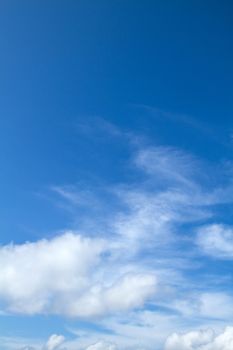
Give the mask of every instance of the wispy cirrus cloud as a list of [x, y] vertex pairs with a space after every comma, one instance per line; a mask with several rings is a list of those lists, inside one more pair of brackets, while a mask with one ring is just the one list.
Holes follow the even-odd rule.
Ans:
[[225, 138], [219, 138], [219, 126], [215, 125], [212, 122], [211, 124], [197, 118], [191, 115], [183, 113], [178, 113], [170, 111], [164, 110], [155, 106], [148, 105], [144, 104], [134, 104], [135, 107], [145, 112], [154, 120], [161, 122], [165, 122], [171, 124], [169, 125], [183, 126], [190, 129], [194, 130], [200, 135], [202, 135], [218, 144], [220, 144], [227, 148], [231, 148], [230, 141], [231, 143], [231, 133], [225, 133]]
[[199, 228], [197, 238], [197, 244], [204, 253], [215, 258], [224, 259], [233, 259], [233, 227], [221, 224], [210, 224], [212, 225], [207, 225]]
[[196, 291], [196, 293], [190, 293], [182, 296], [180, 299], [173, 301], [171, 307], [179, 311], [184, 317], [192, 319], [197, 318], [223, 320], [227, 322], [231, 322], [231, 320], [233, 309], [233, 296], [227, 292], [215, 291]]
[[50, 336], [45, 346], [45, 349], [48, 350], [54, 350], [59, 348], [61, 344], [63, 344], [65, 340], [65, 337], [62, 335], [60, 335], [54, 334]]
[[[210, 256], [221, 257], [230, 254], [231, 229], [223, 225], [212, 226], [209, 222], [216, 216], [216, 207], [223, 205], [230, 205], [232, 200], [232, 190], [230, 181], [208, 181], [208, 173], [212, 166], [183, 151], [172, 147], [144, 146], [137, 144], [128, 163], [128, 170], [133, 172], [134, 182], [119, 183], [106, 188], [69, 184], [52, 186], [51, 191], [60, 201], [69, 205], [73, 217], [75, 230], [61, 234], [50, 239], [16, 245], [12, 244], [0, 248], [0, 260], [2, 268], [0, 276], [0, 297], [5, 309], [12, 313], [36, 314], [59, 314], [81, 319], [88, 319], [104, 326], [107, 331], [100, 334], [93, 332], [91, 336], [85, 332], [73, 341], [66, 341], [64, 344], [68, 350], [85, 349], [89, 346], [111, 346], [115, 344], [120, 349], [141, 347], [161, 349], [165, 338], [176, 330], [185, 331], [197, 321], [204, 326], [218, 319], [217, 325], [230, 320], [230, 314], [233, 309], [233, 301], [231, 293], [219, 291], [213, 281], [214, 277], [208, 278], [208, 292], [202, 290], [198, 282], [202, 267], [207, 263], [202, 259], [204, 251], [206, 260]], [[214, 306], [218, 305], [219, 313], [213, 312]]]

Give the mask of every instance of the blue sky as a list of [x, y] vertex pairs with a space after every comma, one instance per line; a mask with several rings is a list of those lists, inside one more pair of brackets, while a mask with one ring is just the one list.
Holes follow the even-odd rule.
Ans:
[[0, 193], [0, 348], [4, 350], [136, 350], [229, 350], [233, 348], [233, 290], [232, 286], [233, 238], [232, 205], [233, 201], [232, 164], [233, 138], [232, 103], [233, 75], [232, 20], [233, 8], [229, 1], [126, 1], [3, 1], [0, 5], [0, 101]]

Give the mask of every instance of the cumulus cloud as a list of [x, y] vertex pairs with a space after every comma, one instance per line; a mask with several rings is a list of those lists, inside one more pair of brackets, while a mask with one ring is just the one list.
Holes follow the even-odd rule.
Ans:
[[108, 287], [103, 287], [100, 283], [94, 286], [76, 302], [73, 302], [68, 313], [85, 317], [98, 316], [103, 314], [116, 313], [142, 306], [147, 299], [155, 293], [156, 287], [156, 279], [154, 275], [146, 274], [126, 274], [112, 285]]
[[90, 271], [92, 266], [98, 263], [101, 254], [104, 250], [104, 243], [99, 240], [84, 238], [78, 235], [71, 233], [67, 233], [49, 240], [44, 239], [33, 243], [27, 243], [19, 245], [12, 244], [0, 247], [0, 263], [1, 267], [0, 280], [0, 298], [4, 300], [8, 306], [9, 311], [21, 312], [30, 314], [52, 310], [56, 311], [58, 308], [57, 304], [65, 296], [79, 295], [82, 290], [88, 286], [88, 281], [87, 276]]
[[194, 331], [183, 334], [179, 334], [175, 333], [169, 336], [165, 344], [164, 350], [233, 350], [233, 327], [227, 327], [224, 332], [220, 333], [221, 334], [216, 335], [213, 330], [210, 329], [206, 330]]
[[70, 232], [49, 240], [42, 240], [32, 243], [27, 243], [19, 245], [9, 245], [0, 247], [0, 297], [9, 311], [29, 314], [44, 313], [64, 314], [70, 316], [89, 317], [113, 312], [122, 311], [142, 305], [145, 301], [155, 290], [156, 280], [154, 275], [133, 273], [129, 274], [123, 274], [114, 279], [106, 280], [100, 277], [104, 262], [102, 255], [108, 251], [107, 243], [98, 239], [85, 238]]

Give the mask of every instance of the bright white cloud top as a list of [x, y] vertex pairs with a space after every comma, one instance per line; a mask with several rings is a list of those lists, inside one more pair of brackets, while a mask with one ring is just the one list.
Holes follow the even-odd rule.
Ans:
[[[70, 232], [49, 240], [43, 240], [33, 243], [27, 243], [20, 245], [10, 245], [1, 248], [0, 253], [1, 274], [0, 279], [0, 296], [5, 302], [7, 311], [30, 314], [43, 313], [62, 314], [75, 317], [93, 317], [114, 312], [122, 311], [142, 306], [149, 297], [155, 293], [156, 279], [153, 274], [131, 272], [127, 273], [121, 273], [114, 278], [110, 277], [111, 273], [111, 266], [106, 268], [102, 264], [109, 264], [108, 260], [101, 259], [101, 255], [109, 251], [108, 243], [101, 240], [85, 238]], [[102, 279], [103, 271], [109, 275], [109, 279]]]

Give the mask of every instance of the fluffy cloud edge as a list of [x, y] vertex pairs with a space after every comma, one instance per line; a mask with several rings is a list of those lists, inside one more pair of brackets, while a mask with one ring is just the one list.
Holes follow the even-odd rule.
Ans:
[[229, 350], [233, 349], [233, 327], [227, 327], [222, 333], [216, 334], [212, 329], [200, 330], [191, 331], [183, 334], [174, 333], [167, 338], [165, 345], [164, 350]]

